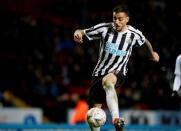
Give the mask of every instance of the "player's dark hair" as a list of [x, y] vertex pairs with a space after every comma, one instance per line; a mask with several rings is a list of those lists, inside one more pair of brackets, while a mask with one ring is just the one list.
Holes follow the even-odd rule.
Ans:
[[120, 5], [116, 5], [118, 6], [114, 7], [113, 12], [117, 13], [122, 12], [126, 13], [129, 17], [130, 13], [128, 6], [126, 4], [122, 4]]

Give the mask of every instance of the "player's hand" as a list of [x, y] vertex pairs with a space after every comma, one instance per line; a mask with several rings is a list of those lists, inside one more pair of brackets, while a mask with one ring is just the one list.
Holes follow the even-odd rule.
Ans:
[[158, 62], [159, 60], [159, 56], [157, 52], [153, 52], [152, 55], [152, 56], [151, 60], [155, 62]]
[[81, 30], [76, 30], [74, 33], [74, 41], [78, 43], [83, 43], [83, 31]]

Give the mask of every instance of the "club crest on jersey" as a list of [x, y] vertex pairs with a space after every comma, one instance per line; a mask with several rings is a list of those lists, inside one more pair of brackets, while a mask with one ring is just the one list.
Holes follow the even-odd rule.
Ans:
[[108, 33], [109, 36], [113, 36], [113, 34], [112, 33]]
[[126, 39], [126, 44], [127, 42], [129, 46], [132, 42], [132, 39], [128, 39], [127, 41]]

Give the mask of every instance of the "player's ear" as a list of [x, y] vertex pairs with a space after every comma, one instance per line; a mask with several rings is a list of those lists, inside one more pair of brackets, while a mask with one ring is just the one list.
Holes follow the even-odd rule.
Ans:
[[130, 18], [129, 17], [129, 16], [126, 17], [127, 21], [128, 23]]

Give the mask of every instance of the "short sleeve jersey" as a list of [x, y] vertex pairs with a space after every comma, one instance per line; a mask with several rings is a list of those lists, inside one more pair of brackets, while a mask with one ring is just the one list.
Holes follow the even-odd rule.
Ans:
[[139, 47], [144, 44], [145, 40], [145, 36], [142, 33], [142, 32], [129, 25], [127, 30], [123, 32], [117, 32], [114, 27], [112, 23], [101, 23], [86, 29], [85, 28], [84, 32], [88, 39], [91, 40], [99, 39], [100, 41], [99, 56], [97, 64], [92, 74], [94, 76], [100, 76], [104, 75], [113, 71], [115, 71], [124, 75], [128, 74], [127, 73], [127, 65], [132, 52], [134, 46]]

